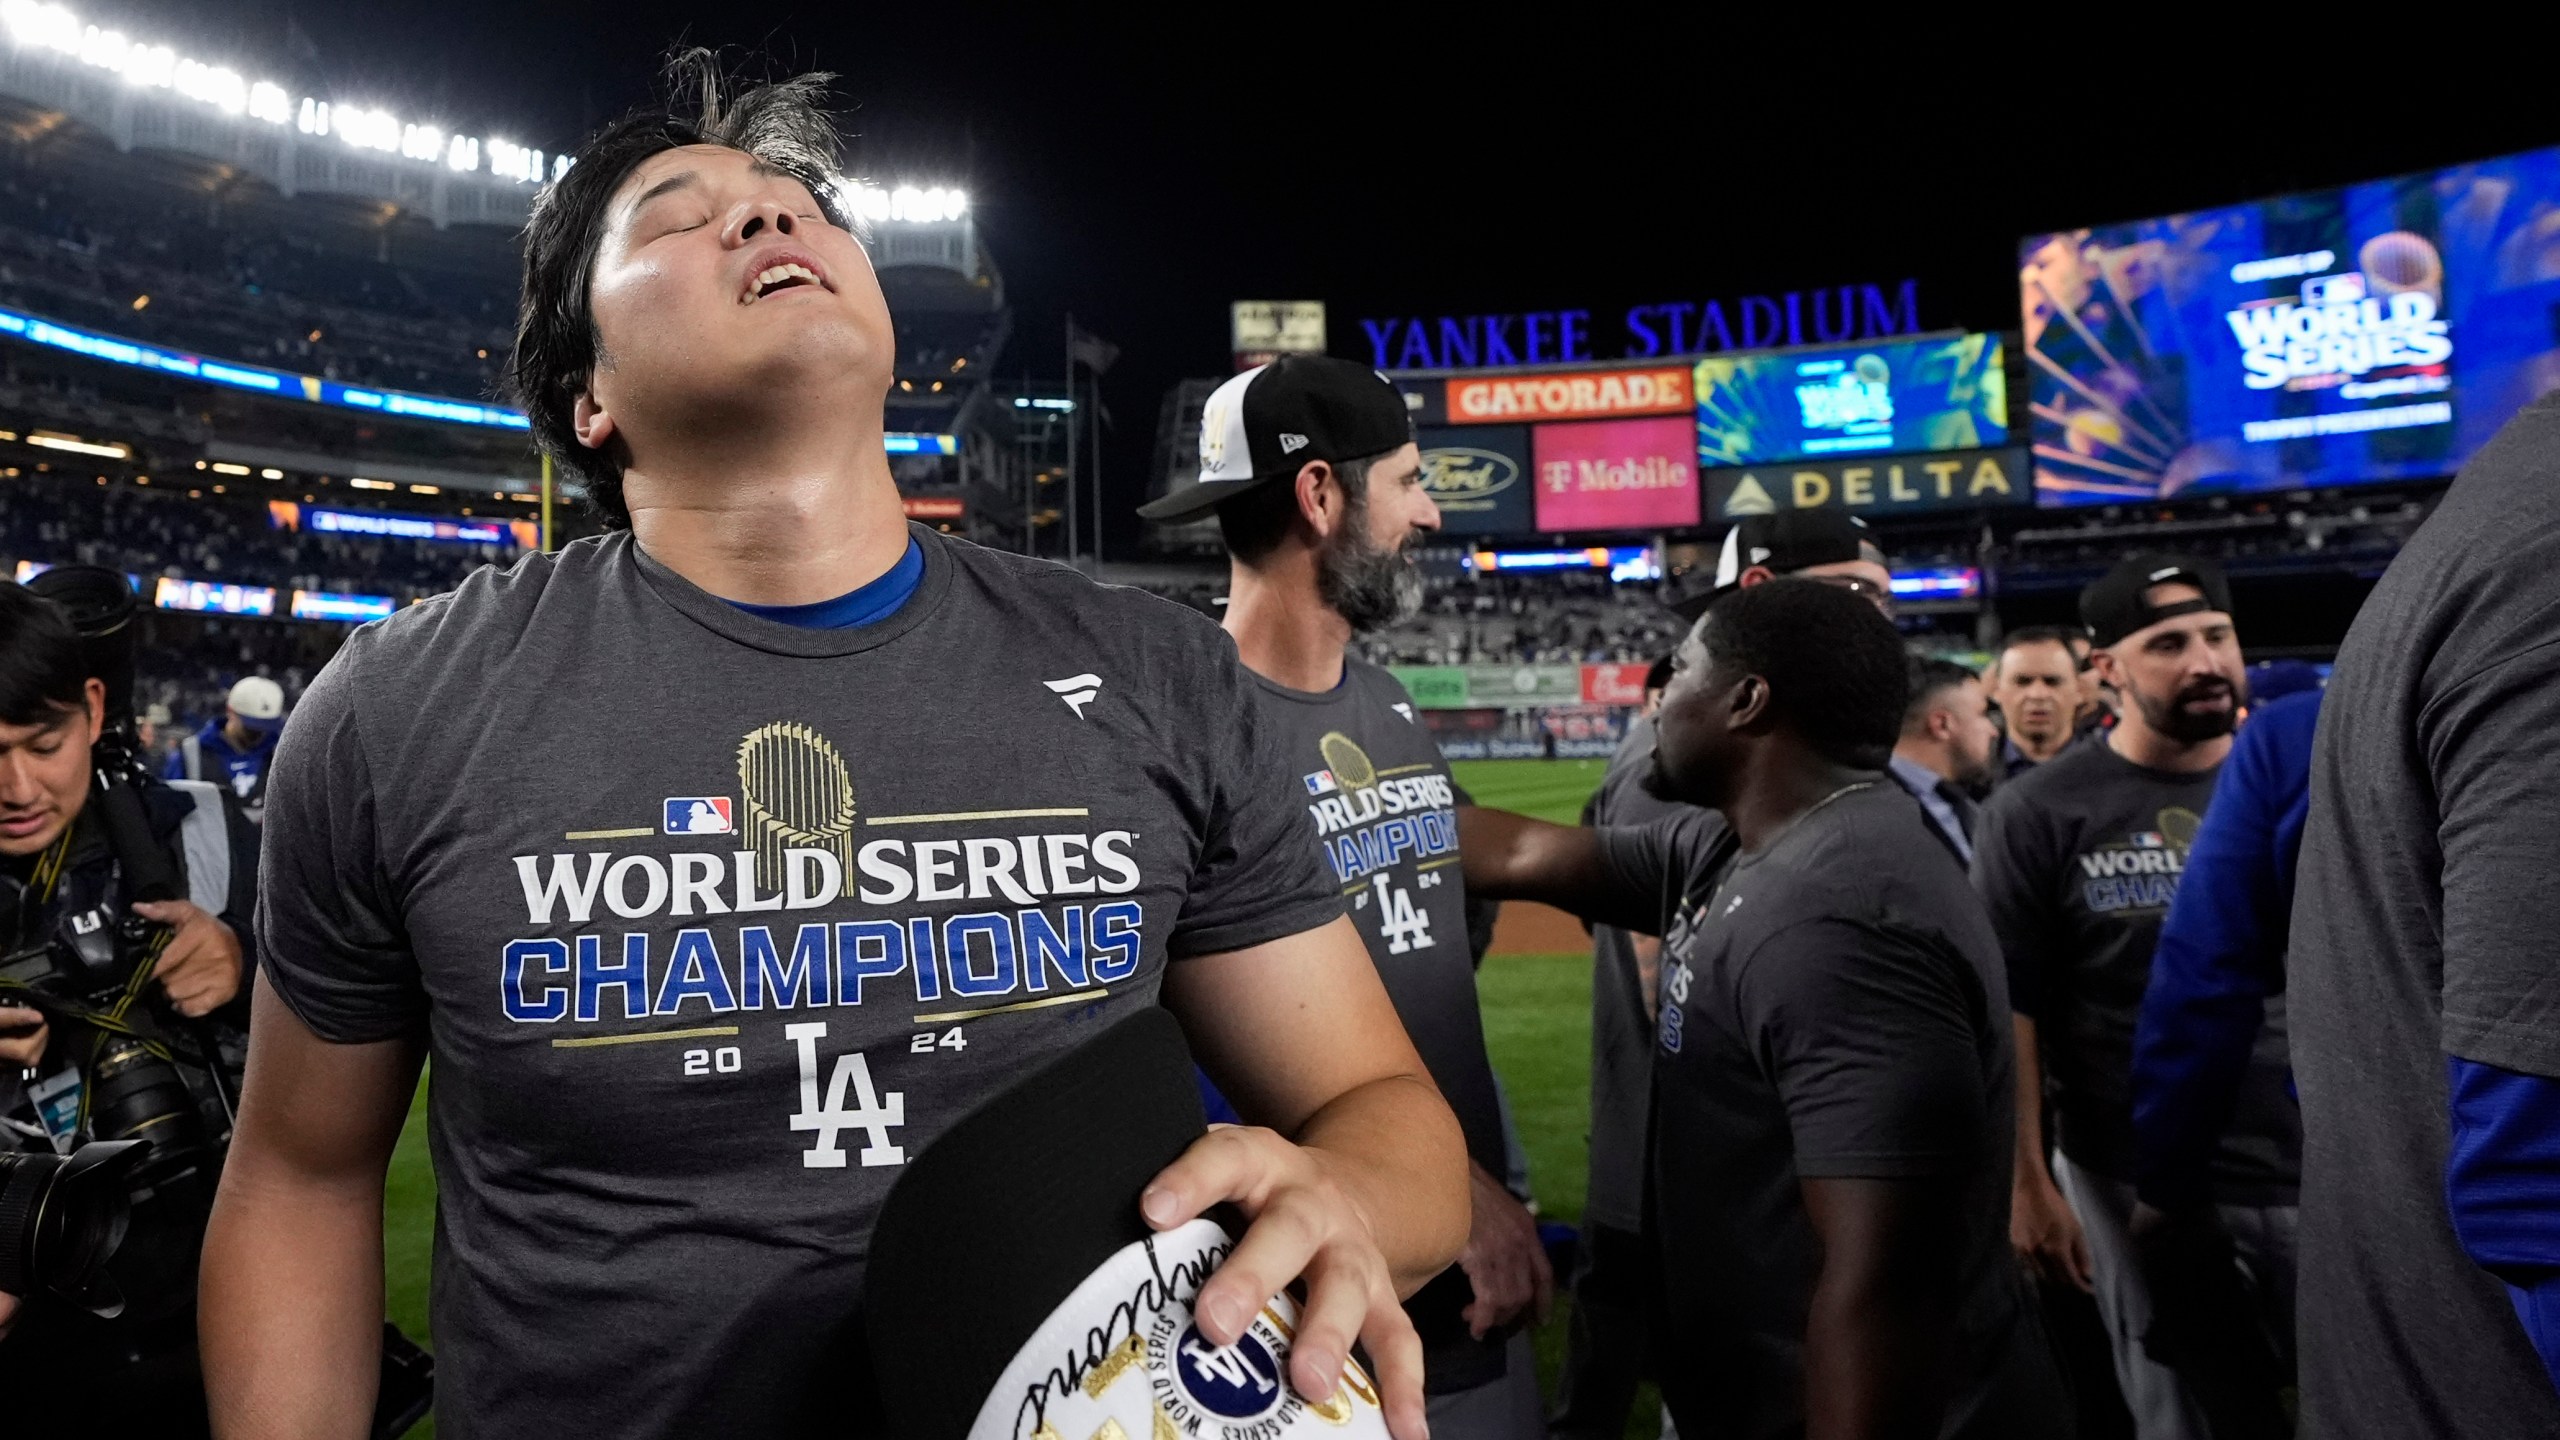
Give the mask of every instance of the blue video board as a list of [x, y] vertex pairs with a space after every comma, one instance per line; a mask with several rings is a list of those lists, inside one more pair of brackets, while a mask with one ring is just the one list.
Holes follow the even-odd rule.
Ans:
[[1699, 362], [1694, 373], [1700, 466], [1711, 469], [1870, 454], [1903, 454], [1998, 447], [2006, 442], [2009, 426], [2001, 341], [1991, 334], [1965, 334], [1710, 357]]
[[2112, 504], [2201, 495], [2393, 482], [2449, 475], [2522, 407], [2560, 383], [2560, 228], [2560, 149], [2546, 149], [2430, 172], [2167, 217], [2030, 237], [2020, 249], [2024, 348], [2030, 366], [2036, 497], [2045, 505]]

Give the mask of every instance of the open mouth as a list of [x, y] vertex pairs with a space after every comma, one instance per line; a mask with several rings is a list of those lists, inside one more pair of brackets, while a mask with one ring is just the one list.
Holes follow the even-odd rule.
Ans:
[[786, 261], [767, 266], [754, 276], [739, 303], [750, 304], [769, 295], [790, 289], [809, 287], [825, 288], [820, 275], [810, 268], [795, 261]]

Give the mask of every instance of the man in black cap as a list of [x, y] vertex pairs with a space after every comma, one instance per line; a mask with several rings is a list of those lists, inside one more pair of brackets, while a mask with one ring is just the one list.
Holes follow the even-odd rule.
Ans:
[[1789, 579], [1741, 589], [1714, 602], [1684, 641], [1657, 719], [1649, 792], [1720, 813], [1720, 823], [1576, 829], [1475, 808], [1463, 811], [1470, 885], [1664, 936], [1653, 1089], [1650, 1230], [1661, 1259], [1663, 1391], [1682, 1434], [1761, 1437], [2049, 1437], [2065, 1426], [2062, 1397], [2004, 1241], [2014, 1098], [2006, 992], [1996, 941], [1949, 852], [1927, 835], [1919, 809], [1883, 773], [1904, 713], [1905, 662], [1898, 634], [1870, 608], [1811, 581]]
[[[2126, 558], [2080, 597], [2098, 674], [2124, 698], [2123, 716], [2103, 742], [2072, 746], [2003, 787], [1983, 810], [1973, 872], [2006, 956], [2019, 1055], [2018, 1147], [2011, 1218], [2011, 1243], [2050, 1279], [2065, 1279], [2095, 1294], [2114, 1349], [2117, 1375], [2142, 1440], [2204, 1440], [2210, 1432], [2202, 1399], [2184, 1375], [2151, 1357], [2174, 1354], [2194, 1315], [2175, 1312], [2147, 1281], [2135, 1254], [2130, 1075], [2132, 1037], [2156, 942], [2244, 702], [2244, 666], [2222, 573], [2207, 561], [2165, 554]], [[2293, 1218], [2301, 1148], [2298, 1116], [2286, 1093], [2282, 1007], [2272, 1005], [2250, 1078], [2215, 1158], [2214, 1189], [2219, 1216], [2257, 1284], [2268, 1331], [2289, 1341]], [[2039, 1117], [2049, 1075], [2059, 1151], [2049, 1157]]]
[[1328, 356], [1289, 356], [1231, 378], [1203, 407], [1200, 481], [1141, 508], [1148, 519], [1180, 519], [1214, 508], [1232, 559], [1225, 627], [1236, 643], [1265, 724], [1288, 756], [1310, 825], [1406, 1029], [1460, 1122], [1471, 1160], [1472, 1228], [1458, 1262], [1406, 1304], [1424, 1344], [1430, 1421], [1441, 1435], [1528, 1440], [1543, 1433], [1533, 1351], [1523, 1321], [1545, 1310], [1553, 1282], [1532, 1216], [1502, 1185], [1506, 1166], [1499, 1104], [1486, 1051], [1469, 947], [1451, 775], [1406, 690], [1385, 670], [1347, 654], [1349, 639], [1411, 615], [1422, 589], [1410, 548], [1438, 529], [1441, 517], [1420, 481], [1420, 455], [1402, 395], [1374, 369]]
[[1720, 549], [1716, 570], [1709, 583], [1670, 601], [1684, 619], [1694, 620], [1716, 597], [1734, 589], [1751, 587], [1781, 576], [1797, 576], [1848, 590], [1867, 599], [1890, 618], [1895, 611], [1887, 559], [1863, 520], [1844, 510], [1814, 507], [1745, 517], [1729, 530]]

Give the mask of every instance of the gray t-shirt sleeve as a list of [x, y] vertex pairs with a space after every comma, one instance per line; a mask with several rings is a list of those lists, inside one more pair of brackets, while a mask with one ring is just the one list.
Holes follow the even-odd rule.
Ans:
[[259, 872], [256, 928], [261, 967], [276, 992], [315, 1034], [334, 1043], [365, 1043], [412, 1034], [424, 1023], [427, 1006], [418, 968], [382, 863], [376, 814], [376, 778], [363, 744], [354, 703], [359, 641], [318, 677], [294, 711], [271, 765]]
[[2419, 714], [2419, 739], [2441, 807], [2437, 838], [2442, 859], [2442, 1046], [2452, 1055], [2524, 1073], [2560, 1078], [2560, 964], [2555, 964], [2552, 936], [2560, 931], [2560, 893], [2550, 882], [2560, 870], [2560, 763], [2554, 762], [2553, 737], [2560, 734], [2560, 639], [2526, 649], [2447, 689]]
[[2009, 796], [1997, 796], [1982, 810], [1975, 835], [1971, 879], [1987, 911], [2003, 957], [2012, 1011], [2041, 1020], [2047, 988], [2042, 971], [2057, 953], [2058, 931], [2046, 877], [2052, 847], [2042, 840], [2036, 814]]
[[1344, 913], [1340, 884], [1311, 835], [1303, 807], [1304, 788], [1287, 755], [1283, 733], [1263, 713], [1240, 662], [1227, 649], [1198, 681], [1214, 702], [1202, 708], [1212, 727], [1205, 733], [1209, 786], [1206, 833], [1190, 890], [1167, 946], [1175, 959], [1242, 949], [1320, 927]]
[[1736, 982], [1738, 1015], [1789, 1119], [1798, 1174], [1808, 1178], [1898, 1178], [1969, 1174], [1980, 1165], [1987, 1103], [1974, 1016], [1980, 1001], [1961, 956], [1898, 931], [1842, 921], [1811, 919], [1765, 937], [1741, 968]]

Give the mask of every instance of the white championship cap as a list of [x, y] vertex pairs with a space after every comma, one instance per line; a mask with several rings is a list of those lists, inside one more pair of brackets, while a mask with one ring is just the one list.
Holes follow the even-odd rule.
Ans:
[[1206, 1131], [1189, 1053], [1177, 1022], [1149, 1005], [1117, 1020], [960, 1118], [907, 1166], [881, 1208], [865, 1283], [869, 1359], [888, 1429], [901, 1440], [1234, 1440], [1387, 1440], [1377, 1384], [1355, 1360], [1331, 1395], [1309, 1402], [1288, 1381], [1288, 1355], [1299, 1312], [1288, 1295], [1273, 1296], [1233, 1345], [1212, 1345], [1195, 1326], [1191, 1303], [1234, 1246], [1228, 1231], [1205, 1217], [1155, 1235], [1137, 1211], [1144, 1186]]
[[1287, 1359], [1298, 1313], [1289, 1295], [1275, 1296], [1234, 1344], [1220, 1348], [1204, 1340], [1193, 1321], [1191, 1305], [1203, 1282], [1234, 1247], [1230, 1236], [1212, 1220], [1201, 1219], [1125, 1247], [1084, 1279], [1024, 1344], [986, 1396], [968, 1440], [1060, 1440], [1105, 1437], [1146, 1440], [1169, 1433], [1197, 1437], [1322, 1435], [1350, 1440], [1386, 1440], [1388, 1433], [1374, 1380], [1353, 1360], [1333, 1396], [1317, 1404], [1298, 1395], [1287, 1376]]

